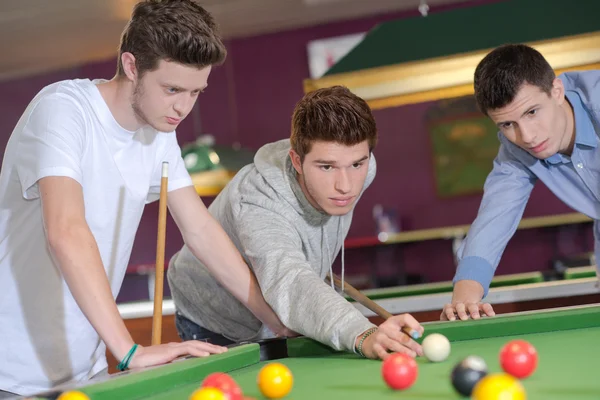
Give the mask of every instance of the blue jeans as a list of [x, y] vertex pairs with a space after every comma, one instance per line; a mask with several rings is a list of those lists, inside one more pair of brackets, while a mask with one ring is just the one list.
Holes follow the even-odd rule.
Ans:
[[182, 340], [186, 341], [189, 340], [199, 340], [211, 343], [216, 345], [225, 346], [235, 344], [235, 342], [228, 339], [222, 335], [211, 331], [200, 326], [182, 315], [178, 311], [175, 314], [175, 323], [178, 334]]

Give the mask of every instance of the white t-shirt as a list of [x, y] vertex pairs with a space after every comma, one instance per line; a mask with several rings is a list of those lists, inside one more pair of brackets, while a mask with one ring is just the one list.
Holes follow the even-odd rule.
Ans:
[[162, 161], [169, 162], [169, 191], [193, 184], [184, 164], [174, 132], [163, 133], [147, 127], [135, 132], [125, 130], [116, 122], [96, 86], [97, 81], [73, 80], [55, 83], [43, 89], [31, 102], [13, 132], [7, 146], [0, 177], [0, 389], [25, 395], [45, 390], [66, 382], [85, 380], [106, 368], [105, 346], [76, 303], [49, 252], [43, 226], [41, 204], [37, 182], [45, 176], [67, 176], [82, 184], [86, 220], [97, 242], [103, 263], [115, 298], [119, 292], [129, 260], [135, 235], [145, 204], [159, 198]]

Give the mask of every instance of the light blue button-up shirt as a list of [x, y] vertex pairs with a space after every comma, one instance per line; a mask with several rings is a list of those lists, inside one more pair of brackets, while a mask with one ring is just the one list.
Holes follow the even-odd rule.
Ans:
[[600, 150], [598, 146], [600, 131], [600, 71], [586, 71], [564, 74], [559, 77], [565, 86], [565, 94], [573, 108], [576, 132], [574, 148], [571, 157], [560, 154], [556, 154], [544, 160], [537, 159], [507, 139], [500, 132], [498, 136], [501, 143], [499, 152], [493, 164], [493, 169], [487, 178], [484, 187], [484, 193], [478, 214], [457, 254], [459, 262], [454, 282], [466, 279], [478, 281], [484, 287], [484, 296], [488, 294], [488, 289], [505, 247], [517, 228], [534, 185], [539, 179], [559, 198], [570, 207], [594, 219], [594, 230], [596, 259], [600, 261], [600, 236], [598, 226], [600, 215]]

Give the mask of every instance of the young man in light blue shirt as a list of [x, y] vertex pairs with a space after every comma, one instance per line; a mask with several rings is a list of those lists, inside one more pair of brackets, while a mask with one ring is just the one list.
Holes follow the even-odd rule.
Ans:
[[595, 253], [600, 254], [600, 231], [597, 223], [600, 216], [600, 153], [598, 143], [600, 112], [600, 71], [569, 72], [556, 77], [552, 68], [539, 52], [525, 45], [504, 45], [489, 53], [476, 68], [474, 79], [475, 95], [480, 110], [493, 120], [499, 128], [500, 148], [484, 187], [484, 193], [478, 214], [457, 254], [459, 263], [455, 277], [452, 301], [444, 307], [440, 318], [449, 320], [475, 318], [495, 315], [491, 305], [481, 301], [488, 293], [489, 286], [505, 247], [517, 228], [534, 185], [539, 179], [559, 198], [570, 207], [594, 219]]

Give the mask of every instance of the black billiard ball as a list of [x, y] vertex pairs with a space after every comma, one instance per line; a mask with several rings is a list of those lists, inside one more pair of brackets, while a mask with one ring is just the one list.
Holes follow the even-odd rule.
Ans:
[[474, 387], [480, 379], [481, 380], [487, 373], [487, 366], [485, 362], [482, 358], [475, 356], [469, 356], [456, 365], [452, 370], [451, 377], [452, 384], [457, 392], [464, 396], [471, 396]]

